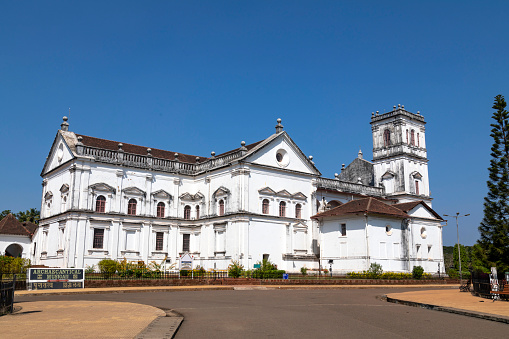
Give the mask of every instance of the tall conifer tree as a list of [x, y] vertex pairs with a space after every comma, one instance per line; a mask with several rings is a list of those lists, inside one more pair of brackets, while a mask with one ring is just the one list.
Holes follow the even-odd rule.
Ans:
[[496, 265], [498, 269], [504, 271], [509, 268], [509, 166], [508, 162], [509, 158], [509, 113], [506, 109], [506, 103], [502, 95], [496, 95], [494, 104], [492, 108], [496, 110], [492, 117], [495, 122], [491, 124], [492, 129], [490, 135], [494, 141], [491, 151], [491, 159], [489, 168], [488, 193], [484, 200], [484, 217], [479, 228], [481, 235], [479, 242], [486, 254], [488, 262], [486, 266]]

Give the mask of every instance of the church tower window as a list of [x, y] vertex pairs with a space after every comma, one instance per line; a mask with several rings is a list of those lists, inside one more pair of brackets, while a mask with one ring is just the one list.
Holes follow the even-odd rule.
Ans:
[[262, 203], [262, 213], [265, 214], [269, 214], [269, 201], [268, 199], [264, 199]]
[[134, 199], [130, 199], [128, 203], [128, 215], [136, 215], [136, 211], [137, 203], [136, 199], [132, 198]]
[[416, 195], [419, 195], [419, 182], [417, 181], [415, 181], [415, 191]]
[[97, 197], [96, 202], [96, 207], [95, 211], [100, 213], [104, 213], [105, 211], [106, 198], [103, 196], [101, 195]]
[[184, 208], [184, 219], [188, 220], [190, 219], [191, 211], [191, 207], [188, 205], [187, 204]]
[[157, 217], [163, 218], [165, 215], [165, 204], [163, 202], [159, 202], [157, 205]]
[[199, 219], [200, 215], [200, 206], [197, 205], [196, 208], [196, 219]]
[[286, 203], [283, 201], [281, 201], [279, 205], [279, 216], [281, 217], [285, 217], [286, 215]]
[[406, 133], [406, 143], [409, 144], [409, 133], [407, 128]]
[[414, 131], [412, 128], [411, 133], [411, 145], [414, 146], [415, 146], [415, 142]]
[[386, 147], [391, 145], [390, 135], [390, 131], [389, 129], [385, 129], [384, 134], [384, 146]]
[[417, 146], [420, 147], [420, 144], [419, 133], [417, 133]]

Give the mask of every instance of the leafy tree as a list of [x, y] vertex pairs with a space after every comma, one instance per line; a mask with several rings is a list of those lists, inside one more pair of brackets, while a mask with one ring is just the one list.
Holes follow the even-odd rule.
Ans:
[[0, 212], [0, 220], [1, 220], [9, 214], [13, 213], [12, 212], [11, 210], [2, 210], [4, 211]]
[[[464, 272], [469, 270], [470, 262], [470, 257], [468, 249], [468, 247], [460, 244], [461, 264], [462, 271]], [[458, 246], [456, 244], [453, 249], [453, 256], [454, 268], [455, 270], [459, 270], [458, 250]]]
[[506, 103], [502, 95], [497, 95], [492, 108], [496, 110], [492, 117], [495, 122], [491, 124], [492, 129], [490, 135], [493, 139], [493, 145], [491, 148], [491, 157], [489, 171], [489, 180], [487, 181], [488, 193], [484, 200], [484, 217], [479, 227], [481, 237], [478, 242], [484, 251], [488, 261], [487, 266], [496, 265], [499, 270], [506, 271], [509, 267], [509, 167], [508, 163], [509, 159], [509, 112], [505, 109]]
[[25, 222], [28, 221], [37, 224], [40, 218], [40, 211], [35, 208], [31, 208], [31, 209], [24, 211], [26, 212], [21, 211], [16, 214], [17, 219], [21, 222]]

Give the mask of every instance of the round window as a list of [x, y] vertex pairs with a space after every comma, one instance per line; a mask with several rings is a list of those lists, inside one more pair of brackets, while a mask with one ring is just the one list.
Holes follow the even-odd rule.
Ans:
[[63, 148], [63, 144], [60, 144], [57, 151], [57, 159], [59, 162], [62, 161], [64, 151]]
[[389, 225], [388, 225], [384, 228], [386, 229], [386, 233], [387, 235], [391, 235], [392, 233], [392, 227]]
[[277, 164], [281, 167], [286, 167], [289, 163], [289, 157], [287, 152], [283, 149], [279, 149], [276, 153], [276, 158]]
[[421, 236], [424, 240], [427, 236], [427, 232], [425, 227], [422, 227], [420, 231], [421, 235]]

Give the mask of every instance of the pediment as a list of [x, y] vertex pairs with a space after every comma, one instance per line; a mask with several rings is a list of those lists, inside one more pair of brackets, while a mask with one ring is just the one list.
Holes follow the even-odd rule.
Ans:
[[223, 186], [221, 186], [214, 192], [213, 197], [218, 198], [216, 197], [226, 196], [230, 194], [230, 191], [226, 188]]
[[161, 190], [156, 191], [151, 194], [153, 197], [157, 197], [159, 198], [172, 200], [173, 199], [171, 195], [172, 194], [170, 194], [164, 190], [161, 189]]
[[204, 196], [202, 193], [198, 192], [197, 193], [193, 195], [187, 192], [183, 194], [179, 197], [179, 199], [185, 201], [196, 201], [201, 200], [205, 197]]
[[302, 200], [304, 200], [308, 198], [301, 192], [297, 192], [292, 195], [292, 198]]
[[270, 195], [275, 195], [276, 193], [275, 191], [268, 187], [264, 187], [266, 188], [263, 188], [259, 190], [258, 189], [259, 194]]
[[122, 190], [124, 193], [125, 194], [132, 195], [145, 196], [146, 194], [144, 191], [136, 187], [128, 187]]
[[321, 174], [316, 167], [311, 157], [306, 156], [294, 142], [285, 131], [268, 138], [252, 149], [248, 153], [245, 157], [245, 161], [267, 167], [275, 168], [279, 170], [285, 170], [309, 174], [316, 175], [321, 175]]
[[116, 189], [109, 185], [105, 183], [96, 183], [91, 185], [90, 184], [89, 189], [93, 191], [92, 192], [96, 191], [103, 192], [110, 192], [115, 194], [116, 193]]
[[286, 190], [282, 190], [276, 193], [277, 196], [286, 197], [291, 197], [292, 195]]
[[293, 227], [294, 232], [307, 232], [308, 227], [307, 226], [307, 225], [301, 222], [294, 224]]
[[413, 178], [420, 179], [422, 178], [422, 175], [417, 171], [415, 171], [411, 173], [411, 175]]
[[60, 189], [60, 191], [62, 194], [65, 193], [69, 191], [69, 185], [67, 184], [63, 184]]
[[48, 200], [52, 199], [53, 195], [51, 191], [49, 191], [44, 195], [44, 199], [47, 200]]
[[396, 175], [393, 171], [389, 170], [388, 170], [382, 175], [382, 179], [389, 179], [395, 177]]
[[[75, 156], [70, 146], [74, 146], [72, 142], [74, 139], [74, 133], [68, 132], [59, 131], [56, 136], [54, 140], [41, 173], [41, 176], [56, 168], [74, 158]], [[68, 145], [70, 141], [71, 145]]]

